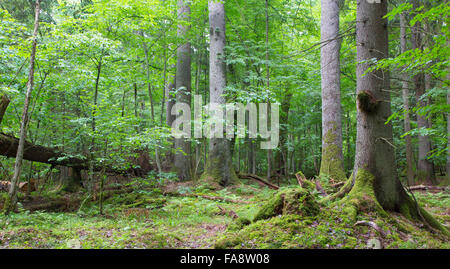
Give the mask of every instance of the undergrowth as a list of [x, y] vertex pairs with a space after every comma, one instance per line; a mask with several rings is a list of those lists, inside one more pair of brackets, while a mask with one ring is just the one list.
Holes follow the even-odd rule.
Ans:
[[[173, 182], [176, 186], [176, 192], [182, 194], [192, 194], [221, 197], [244, 202], [236, 203], [205, 199], [201, 197], [165, 195], [165, 187], [162, 182], [151, 184], [135, 182], [126, 186], [108, 186], [104, 192], [122, 190], [106, 198], [103, 204], [103, 215], [99, 214], [99, 197], [89, 197], [85, 191], [70, 195], [63, 193], [32, 194], [31, 202], [51, 201], [78, 201], [77, 208], [58, 211], [28, 210], [29, 205], [24, 199], [16, 212], [7, 217], [0, 215], [0, 248], [211, 248], [409, 248], [450, 248], [448, 239], [427, 230], [418, 223], [413, 223], [399, 215], [392, 214], [390, 220], [375, 214], [358, 214], [355, 222], [345, 218], [344, 207], [338, 203], [319, 203], [319, 194], [312, 189], [303, 189], [296, 187], [284, 187], [278, 192], [267, 188], [249, 184], [242, 184], [217, 191], [212, 190], [204, 185], [198, 186]], [[450, 200], [448, 193], [415, 193], [419, 203], [436, 216], [444, 225], [448, 225]], [[366, 225], [355, 225], [356, 221], [375, 222], [382, 230], [383, 234]], [[271, 199], [282, 208], [262, 214]], [[237, 219], [223, 212], [220, 208], [238, 215]], [[21, 200], [26, 198], [21, 194]], [[295, 198], [298, 202], [292, 203]], [[83, 200], [87, 201], [81, 206]]]

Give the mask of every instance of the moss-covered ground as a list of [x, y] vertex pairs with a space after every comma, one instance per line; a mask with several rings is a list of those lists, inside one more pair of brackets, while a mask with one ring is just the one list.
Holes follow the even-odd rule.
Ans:
[[[8, 216], [0, 215], [0, 248], [218, 248], [424, 248], [450, 248], [448, 238], [427, 230], [421, 223], [414, 223], [398, 214], [390, 214], [390, 218], [381, 217], [376, 213], [359, 213], [355, 221], [345, 217], [345, 206], [339, 203], [319, 203], [319, 194], [313, 190], [302, 189], [294, 185], [284, 187], [276, 191], [247, 182], [218, 191], [202, 186], [195, 186], [189, 183], [168, 182], [155, 185], [146, 183], [142, 178], [126, 186], [107, 186], [103, 208], [103, 215], [99, 215], [99, 204], [98, 197], [91, 197], [83, 191], [71, 195], [44, 191], [41, 195], [32, 192], [31, 199], [26, 199], [21, 193], [19, 211]], [[448, 192], [414, 192], [418, 202], [448, 228], [450, 221], [450, 198]], [[358, 221], [374, 222], [383, 232], [378, 231], [368, 225], [354, 225]], [[209, 197], [221, 197], [229, 199], [229, 202], [207, 199], [201, 195]], [[240, 218], [236, 219], [222, 210], [235, 212]], [[271, 211], [269, 204], [277, 209]], [[7, 194], [1, 192], [2, 198]]]

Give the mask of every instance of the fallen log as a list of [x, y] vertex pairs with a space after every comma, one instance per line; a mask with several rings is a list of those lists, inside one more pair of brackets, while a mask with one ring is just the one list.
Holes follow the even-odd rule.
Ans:
[[279, 189], [279, 187], [273, 184], [268, 182], [262, 178], [256, 175], [250, 174], [238, 174], [238, 177], [244, 179], [249, 179], [254, 180], [272, 189], [277, 190]]
[[418, 186], [413, 186], [409, 187], [409, 190], [413, 191], [420, 190], [440, 190], [445, 191], [450, 189], [449, 187], [444, 187], [432, 186], [420, 185], [416, 185]]
[[[30, 188], [30, 192], [36, 190], [36, 184], [35, 180], [31, 180], [33, 181], [30, 181], [30, 185], [28, 182], [20, 182], [18, 186], [19, 191], [24, 193], [28, 192], [28, 188]], [[0, 181], [0, 191], [3, 191], [8, 192], [10, 188], [11, 182], [7, 181]]]
[[[52, 148], [32, 144], [32, 143], [25, 141], [24, 152], [23, 158], [26, 160], [36, 162], [49, 164], [53, 166], [62, 166], [74, 168], [76, 170], [89, 170], [89, 161], [85, 158], [71, 156]], [[16, 157], [19, 139], [3, 133], [0, 133], [0, 155], [12, 158]], [[105, 170], [107, 173], [118, 174], [136, 174], [139, 169], [132, 169], [122, 170], [116, 169], [108, 165]], [[94, 171], [102, 171], [104, 166], [95, 164], [93, 167]]]

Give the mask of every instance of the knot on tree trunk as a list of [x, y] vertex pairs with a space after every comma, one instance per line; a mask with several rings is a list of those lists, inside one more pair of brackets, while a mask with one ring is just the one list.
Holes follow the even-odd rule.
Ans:
[[379, 106], [380, 101], [376, 99], [370, 91], [365, 90], [358, 93], [357, 98], [358, 108], [362, 111], [366, 113], [375, 113], [377, 110]]

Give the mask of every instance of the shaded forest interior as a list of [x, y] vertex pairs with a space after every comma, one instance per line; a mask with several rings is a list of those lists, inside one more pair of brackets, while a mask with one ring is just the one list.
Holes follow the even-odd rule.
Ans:
[[[450, 4], [443, 0], [386, 1], [298, 0], [134, 0], [0, 0], [0, 248], [71, 248], [74, 237], [86, 248], [448, 248], [450, 215], [450, 157], [449, 24]], [[243, 105], [237, 110], [228, 110], [228, 104]], [[211, 123], [217, 115], [223, 115], [223, 121]]]

